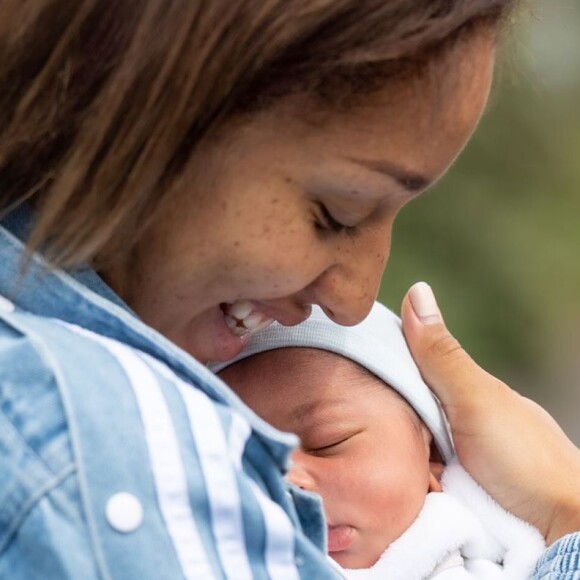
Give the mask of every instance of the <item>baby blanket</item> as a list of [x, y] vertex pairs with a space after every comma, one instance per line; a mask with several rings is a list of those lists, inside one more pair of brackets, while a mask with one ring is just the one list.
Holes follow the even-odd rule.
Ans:
[[536, 562], [545, 548], [544, 540], [538, 530], [502, 509], [468, 474], [454, 459], [445, 470], [442, 479], [443, 493], [428, 493], [423, 508], [416, 521], [401, 537], [391, 544], [372, 568], [357, 570], [342, 570], [343, 576], [350, 580], [424, 580], [428, 579], [445, 580], [525, 580], [530, 577]]

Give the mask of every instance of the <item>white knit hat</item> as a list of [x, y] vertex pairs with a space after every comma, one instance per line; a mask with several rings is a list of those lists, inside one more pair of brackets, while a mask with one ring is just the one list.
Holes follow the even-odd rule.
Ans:
[[406, 399], [433, 434], [434, 440], [446, 463], [455, 455], [447, 422], [437, 401], [423, 380], [408, 348], [402, 332], [400, 319], [383, 305], [376, 301], [367, 319], [357, 325], [349, 327], [340, 326], [329, 319], [319, 307], [313, 306], [311, 316], [304, 322], [291, 328], [275, 323], [264, 330], [252, 335], [244, 349], [238, 356], [226, 362], [214, 363], [210, 365], [211, 370], [216, 373], [236, 362], [259, 353], [287, 347], [303, 347], [314, 348], [336, 353], [357, 363], [374, 374]]

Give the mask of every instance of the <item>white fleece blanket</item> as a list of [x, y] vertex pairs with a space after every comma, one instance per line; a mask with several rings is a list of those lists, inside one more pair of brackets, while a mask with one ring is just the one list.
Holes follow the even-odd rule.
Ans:
[[468, 579], [489, 580], [525, 580], [529, 578], [536, 562], [546, 547], [538, 530], [504, 510], [477, 484], [457, 462], [453, 462], [445, 469], [442, 481], [443, 493], [432, 493], [428, 494], [423, 508], [416, 521], [399, 539], [392, 543], [372, 568], [359, 570], [342, 570], [343, 576], [350, 580], [422, 580], [435, 578], [439, 580], [464, 580]]

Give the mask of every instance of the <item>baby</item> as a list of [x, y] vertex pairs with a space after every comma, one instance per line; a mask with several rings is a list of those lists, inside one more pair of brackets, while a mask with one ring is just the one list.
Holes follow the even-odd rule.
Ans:
[[338, 327], [317, 308], [306, 322], [291, 328], [275, 325], [252, 337], [244, 351], [235, 360], [220, 364], [214, 369], [257, 414], [279, 429], [297, 434], [301, 442], [287, 476], [290, 484], [321, 494], [328, 523], [328, 552], [347, 578], [384, 578], [404, 580], [478, 578], [489, 580], [497, 578], [527, 579], [544, 547], [540, 533], [497, 506], [457, 463], [443, 413], [420, 376], [408, 350], [397, 317], [377, 302], [367, 320], [353, 327]]

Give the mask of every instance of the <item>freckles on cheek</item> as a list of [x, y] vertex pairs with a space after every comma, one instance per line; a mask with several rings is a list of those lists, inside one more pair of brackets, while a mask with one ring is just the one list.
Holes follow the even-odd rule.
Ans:
[[296, 291], [300, 280], [300, 271], [285, 262], [277, 261], [275, 253], [269, 259], [259, 255], [254, 260], [247, 256], [243, 259], [237, 260], [235, 265], [227, 273], [231, 284], [235, 284], [238, 296], [244, 298], [273, 298], [287, 295]]
[[286, 294], [291, 294], [302, 288], [305, 284], [306, 280], [302, 268], [286, 262], [284, 263], [273, 264], [269, 267], [264, 269], [261, 274], [261, 282], [265, 288], [274, 289], [277, 293]]

